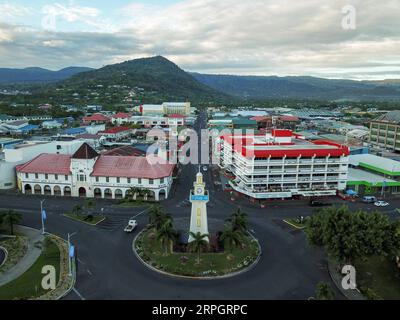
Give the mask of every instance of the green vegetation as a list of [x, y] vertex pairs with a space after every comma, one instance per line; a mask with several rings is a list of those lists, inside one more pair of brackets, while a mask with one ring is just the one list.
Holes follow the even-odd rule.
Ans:
[[238, 271], [249, 266], [256, 260], [260, 253], [257, 241], [249, 237], [243, 238], [241, 247], [234, 248], [228, 252], [218, 253], [202, 253], [200, 263], [198, 260], [198, 253], [173, 253], [165, 254], [165, 249], [157, 238], [156, 233], [154, 229], [149, 229], [141, 234], [135, 243], [137, 252], [145, 262], [159, 270], [178, 275], [187, 276], [199, 277], [224, 275]]
[[194, 240], [186, 246], [184, 250], [180, 252], [175, 252], [173, 248], [177, 243], [179, 234], [173, 225], [173, 220], [171, 215], [164, 212], [163, 208], [159, 205], [155, 205], [150, 208], [149, 217], [149, 228], [140, 235], [135, 244], [136, 251], [144, 261], [157, 269], [178, 275], [199, 277], [224, 275], [238, 271], [248, 266], [256, 260], [260, 253], [257, 241], [248, 235], [248, 226], [246, 214], [238, 210], [226, 221], [224, 232], [220, 233], [219, 242], [224, 243], [228, 250], [210, 250], [211, 245], [207, 240], [211, 235], [196, 233], [189, 233]]
[[67, 213], [63, 215], [74, 220], [92, 225], [96, 225], [105, 219], [106, 219], [106, 217], [102, 215], [90, 215], [92, 214], [84, 215], [71, 213]]
[[324, 247], [330, 257], [342, 264], [351, 264], [357, 259], [375, 256], [383, 256], [396, 257], [398, 253], [400, 242], [399, 221], [391, 222], [388, 217], [378, 212], [368, 213], [360, 210], [355, 212], [350, 212], [348, 207], [344, 206], [340, 208], [331, 207], [323, 209], [309, 219], [306, 224], [306, 234], [310, 243], [317, 246]]
[[388, 300], [400, 300], [400, 270], [397, 266], [394, 260], [387, 257], [373, 256], [366, 259], [359, 259], [355, 261], [355, 265], [357, 272], [357, 284], [361, 292], [370, 300], [379, 300], [383, 299]]
[[8, 255], [7, 259], [4, 264], [0, 269], [0, 274], [5, 272], [10, 269], [14, 266], [23, 258], [27, 251], [28, 247], [28, 241], [26, 237], [22, 236], [17, 236], [13, 238], [7, 238], [1, 241], [0, 242], [0, 246], [4, 247], [8, 251]]
[[13, 210], [9, 210], [11, 209], [0, 212], [0, 225], [7, 225], [9, 228], [11, 236], [12, 235], [14, 235], [14, 226], [20, 222], [22, 221], [22, 215], [19, 213]]
[[11, 282], [1, 287], [0, 288], [0, 300], [29, 299], [39, 297], [47, 292], [42, 288], [41, 283], [43, 277], [42, 270], [43, 266], [50, 265], [56, 267], [57, 283], [59, 279], [60, 267], [60, 252], [58, 246], [52, 241], [47, 238], [44, 243], [43, 252], [35, 263], [23, 275]]
[[302, 220], [299, 218], [297, 219], [288, 219], [282, 220], [286, 223], [297, 229], [301, 229], [301, 230], [306, 228], [306, 220]]
[[334, 300], [336, 295], [334, 290], [333, 290], [329, 284], [322, 282], [320, 283], [318, 283], [316, 289], [316, 298], [319, 300]]

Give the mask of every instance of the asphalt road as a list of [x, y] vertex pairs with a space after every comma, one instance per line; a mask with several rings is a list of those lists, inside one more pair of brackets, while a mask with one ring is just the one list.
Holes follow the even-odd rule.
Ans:
[[[46, 230], [64, 238], [70, 233], [78, 232], [72, 239], [77, 251], [78, 275], [75, 290], [64, 298], [73, 300], [80, 299], [199, 299], [213, 300], [262, 299], [305, 299], [314, 295], [316, 283], [323, 281], [331, 283], [327, 270], [325, 254], [320, 250], [309, 246], [302, 231], [295, 231], [283, 223], [282, 219], [312, 214], [313, 209], [303, 202], [291, 202], [273, 203], [265, 210], [243, 202], [242, 208], [249, 216], [250, 228], [259, 240], [263, 250], [263, 255], [258, 265], [248, 273], [230, 279], [210, 281], [183, 280], [162, 276], [147, 269], [137, 260], [132, 252], [132, 241], [139, 229], [147, 224], [149, 218], [142, 208], [120, 208], [109, 200], [97, 200], [97, 211], [103, 209], [108, 219], [97, 227], [88, 226], [68, 219], [62, 216], [64, 212], [71, 209], [81, 199], [52, 198], [47, 197], [44, 206], [47, 212]], [[190, 217], [190, 207], [182, 205], [182, 201], [188, 199], [198, 168], [195, 164], [182, 167], [181, 175], [173, 193], [174, 197], [163, 203], [167, 211], [177, 218]], [[32, 196], [27, 197], [11, 192], [6, 193], [2, 192], [0, 196], [0, 208], [11, 208], [23, 213], [23, 224], [40, 229], [40, 201], [43, 197]], [[209, 218], [225, 220], [237, 208], [238, 204], [231, 202], [229, 196], [217, 188], [213, 186], [211, 172], [205, 173], [205, 180], [210, 191], [211, 204], [208, 212]], [[134, 216], [140, 227], [131, 235], [124, 234], [123, 230], [129, 219]], [[400, 201], [396, 200], [390, 207], [380, 209], [395, 219], [394, 209], [400, 206]], [[374, 206], [359, 203], [349, 203], [352, 209], [361, 208], [374, 211]], [[205, 125], [205, 117], [201, 114], [200, 121], [196, 125], [197, 130]]]
[[5, 258], [5, 253], [1, 248], [0, 250], [0, 266], [1, 266]]

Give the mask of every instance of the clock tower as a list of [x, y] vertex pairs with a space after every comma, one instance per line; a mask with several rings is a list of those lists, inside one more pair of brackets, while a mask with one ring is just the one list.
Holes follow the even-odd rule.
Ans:
[[[190, 194], [190, 201], [192, 204], [190, 231], [195, 234], [199, 233], [204, 234], [209, 234], [208, 229], [207, 206], [208, 201], [209, 203], [209, 193], [205, 188], [205, 184], [203, 180], [203, 176], [201, 172], [199, 172], [196, 177], [196, 181], [194, 183], [194, 188]], [[193, 237], [189, 236], [189, 243], [193, 241]], [[209, 238], [204, 239], [209, 241]]]

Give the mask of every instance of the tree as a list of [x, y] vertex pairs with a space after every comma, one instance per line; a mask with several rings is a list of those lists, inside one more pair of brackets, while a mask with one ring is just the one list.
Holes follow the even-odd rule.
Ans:
[[165, 254], [167, 255], [168, 254], [168, 250], [176, 239], [177, 239], [178, 234], [174, 227], [173, 226], [172, 219], [167, 219], [169, 220], [164, 221], [163, 225], [157, 230], [156, 237], [159, 242], [160, 240], [160, 242], [165, 249]]
[[148, 189], [145, 189], [141, 190], [141, 192], [143, 196], [145, 201], [149, 200], [148, 199], [148, 196], [151, 195], [152, 191], [151, 191]]
[[169, 219], [173, 220], [172, 219], [169, 215], [164, 212], [162, 207], [159, 205], [154, 205], [150, 207], [149, 212], [149, 222], [156, 230], [160, 229], [163, 224]]
[[316, 298], [319, 300], [334, 300], [336, 296], [335, 292], [328, 283], [321, 282], [317, 284], [316, 291]]
[[229, 224], [227, 224], [220, 238], [220, 240], [227, 244], [231, 250], [235, 247], [239, 246], [242, 242], [242, 237], [243, 237], [242, 233], [238, 230], [233, 228], [233, 226]]
[[347, 206], [339, 208], [332, 207], [320, 210], [317, 214], [310, 217], [306, 224], [306, 234], [310, 244], [323, 247], [325, 248], [328, 254], [342, 264], [352, 264], [356, 258], [364, 258], [375, 255], [396, 255], [400, 246], [399, 222], [390, 222], [389, 218], [377, 212], [373, 213], [368, 213], [361, 210], [354, 212], [350, 212]]
[[201, 234], [200, 232], [196, 233], [190, 232], [190, 235], [193, 239], [193, 241], [189, 243], [188, 247], [190, 251], [198, 253], [197, 264], [200, 264], [200, 258], [201, 250], [204, 248], [208, 247], [209, 244], [207, 240], [205, 239], [209, 237], [209, 235], [207, 234]]
[[140, 188], [136, 187], [131, 187], [127, 192], [127, 194], [130, 200], [135, 200], [137, 199], [137, 195], [140, 194], [141, 190]]
[[83, 209], [82, 211], [82, 206], [77, 204], [77, 205], [74, 206], [72, 212], [75, 215], [79, 216], [82, 213]]
[[94, 199], [87, 199], [84, 204], [84, 206], [85, 210], [89, 212], [95, 208], [96, 207], [96, 203]]
[[243, 212], [242, 212], [240, 208], [238, 208], [234, 214], [227, 220], [231, 225], [233, 230], [238, 231], [243, 234], [247, 233], [248, 229], [248, 221], [247, 214]]
[[22, 220], [22, 214], [10, 209], [11, 210], [7, 210], [0, 213], [0, 222], [8, 225], [10, 229], [10, 234], [13, 235], [14, 235], [14, 225], [20, 223]]

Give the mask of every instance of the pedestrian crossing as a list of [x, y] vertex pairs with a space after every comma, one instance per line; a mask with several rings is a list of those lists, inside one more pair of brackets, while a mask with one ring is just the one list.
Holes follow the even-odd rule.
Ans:
[[118, 229], [122, 229], [123, 227], [127, 222], [127, 218], [109, 217], [107, 217], [106, 220], [103, 221], [97, 225], [97, 229], [98, 228], [103, 230], [114, 231]]

